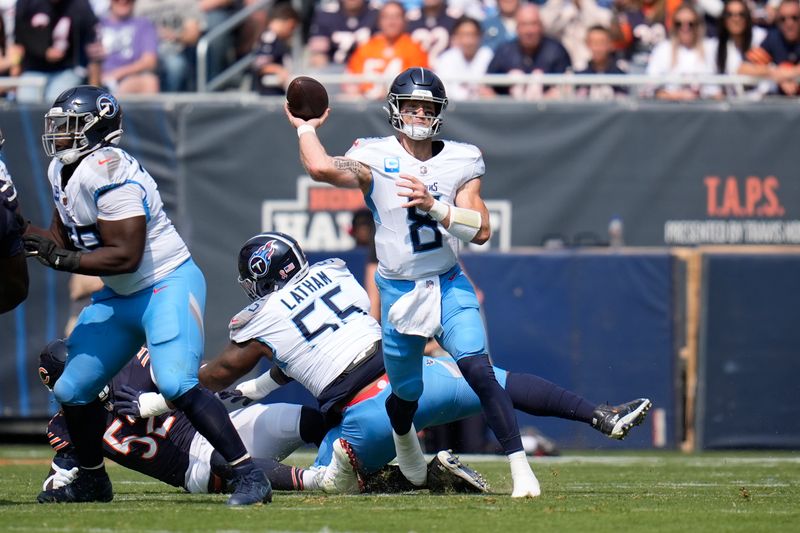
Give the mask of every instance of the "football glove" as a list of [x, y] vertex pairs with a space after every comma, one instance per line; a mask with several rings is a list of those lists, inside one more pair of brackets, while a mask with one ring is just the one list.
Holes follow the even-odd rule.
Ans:
[[122, 385], [114, 394], [114, 409], [119, 414], [139, 418], [148, 418], [160, 415], [171, 411], [165, 399], [161, 394], [154, 392], [141, 392], [127, 385]]
[[82, 252], [72, 251], [57, 246], [55, 242], [45, 237], [34, 234], [27, 234], [23, 238], [26, 256], [31, 257], [35, 257], [44, 265], [62, 271], [74, 272], [79, 268]]
[[218, 393], [220, 399], [228, 401], [233, 404], [241, 402], [244, 407], [256, 401], [260, 400], [281, 386], [272, 376], [272, 372], [268, 371], [256, 378], [242, 382], [233, 389], [226, 390]]
[[224, 401], [228, 401], [232, 404], [236, 404], [240, 402], [242, 406], [247, 406], [254, 402], [254, 400], [243, 394], [243, 392], [237, 388], [234, 389], [224, 390], [217, 393], [219, 398]]

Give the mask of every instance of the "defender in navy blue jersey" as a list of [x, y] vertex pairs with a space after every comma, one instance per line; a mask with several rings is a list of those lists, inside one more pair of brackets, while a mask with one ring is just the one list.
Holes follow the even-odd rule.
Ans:
[[[12, 310], [26, 298], [29, 284], [27, 266], [21, 237], [25, 224], [20, 214], [17, 193], [4, 162], [0, 157], [0, 280], [0, 314]], [[4, 144], [5, 138], [0, 130], [0, 148]]]
[[[158, 389], [152, 380], [149, 351], [144, 346], [102, 392], [100, 398], [106, 410], [105, 431], [103, 437], [103, 455], [121, 465], [192, 493], [230, 492], [233, 474], [229, 465], [197, 431], [182, 412], [173, 410], [146, 419], [129, 415], [131, 393], [157, 393]], [[317, 488], [316, 473], [278, 463], [305, 443], [318, 443], [322, 436], [321, 416], [316, 410], [299, 405], [281, 404], [264, 405], [258, 404], [229, 413], [232, 423], [259, 468], [265, 472], [275, 488], [282, 490], [303, 490]], [[48, 423], [47, 436], [50, 444], [56, 452], [44, 490], [59, 488], [73, 482], [78, 472], [78, 463], [63, 413], [59, 411]], [[40, 355], [39, 377], [51, 390], [60, 376], [67, 356], [66, 344], [61, 340], [50, 342]]]
[[[103, 440], [103, 455], [123, 466], [193, 493], [231, 492], [232, 469], [197, 431], [180, 411], [171, 410], [145, 418], [130, 414], [139, 410], [138, 402], [145, 395], [158, 393], [151, 376], [149, 351], [144, 347], [101, 393], [101, 400], [106, 410], [106, 428]], [[279, 463], [304, 443], [320, 444], [324, 431], [321, 413], [306, 406], [278, 403], [269, 405], [255, 404], [229, 413], [232, 423], [259, 468], [267, 475], [273, 487], [279, 490], [334, 490], [341, 472], [333, 471], [329, 474], [327, 464], [306, 470]], [[44, 490], [56, 489], [73, 482], [77, 476], [78, 464], [63, 414], [59, 412], [49, 421], [47, 437], [56, 454], [52, 462], [50, 472], [44, 483]], [[480, 476], [448, 452], [442, 451], [429, 464], [429, 481], [427, 486], [431, 491], [485, 492], [485, 484]], [[57, 340], [50, 343], [40, 355], [39, 377], [48, 388], [52, 388], [63, 370], [67, 350], [64, 341]], [[371, 491], [411, 490], [399, 481], [402, 477], [389, 468], [378, 481], [370, 485]]]

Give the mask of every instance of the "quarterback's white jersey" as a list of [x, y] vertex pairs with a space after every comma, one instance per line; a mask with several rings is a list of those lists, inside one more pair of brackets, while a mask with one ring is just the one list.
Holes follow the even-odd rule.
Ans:
[[358, 139], [345, 156], [370, 166], [372, 173], [372, 186], [365, 200], [373, 213], [376, 223], [375, 245], [379, 263], [378, 273], [385, 278], [411, 280], [444, 273], [455, 265], [461, 244], [460, 240], [446, 232], [443, 227], [426, 213], [415, 208], [401, 208], [408, 198], [397, 195], [402, 189], [396, 185], [401, 173], [415, 176], [424, 183], [434, 197], [453, 206], [457, 190], [467, 182], [484, 174], [485, 167], [481, 152], [473, 145], [444, 140], [444, 149], [429, 160], [420, 161], [406, 151], [395, 136], [380, 138]]
[[285, 374], [299, 382], [316, 397], [360, 355], [381, 339], [380, 325], [369, 315], [369, 297], [340, 259], [330, 259], [310, 266], [308, 273], [299, 279], [294, 279], [284, 287], [256, 301], [235, 316], [230, 323], [230, 340], [239, 343], [256, 340], [270, 347], [273, 353], [273, 361]]
[[104, 147], [91, 153], [80, 162], [65, 187], [62, 187], [61, 173], [64, 166], [57, 158], [53, 158], [47, 170], [57, 211], [73, 245], [84, 252], [102, 246], [97, 224], [98, 219], [110, 221], [119, 220], [144, 215], [148, 224], [143, 257], [136, 272], [103, 277], [104, 283], [118, 294], [127, 295], [151, 286], [174, 270], [189, 258], [190, 254], [184, 242], [163, 210], [163, 205], [155, 181], [134, 158], [121, 149], [113, 147]]

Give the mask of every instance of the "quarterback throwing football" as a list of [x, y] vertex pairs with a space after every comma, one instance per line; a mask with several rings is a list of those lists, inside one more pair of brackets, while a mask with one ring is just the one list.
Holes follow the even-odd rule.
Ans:
[[344, 157], [332, 157], [326, 152], [315, 131], [326, 122], [329, 110], [319, 118], [306, 121], [293, 116], [286, 105], [288, 120], [298, 130], [300, 159], [313, 180], [362, 191], [376, 221], [375, 241], [379, 266], [376, 277], [381, 296], [382, 334], [385, 366], [393, 390], [386, 401], [400, 469], [410, 482], [419, 486], [426, 480], [426, 466], [413, 423], [423, 389], [423, 349], [427, 338], [434, 337], [456, 360], [461, 372], [478, 397], [488, 421], [510, 461], [513, 484], [512, 497], [538, 497], [540, 486], [525, 456], [511, 398], [497, 380], [488, 357], [486, 335], [474, 289], [456, 261], [462, 243], [486, 243], [491, 233], [489, 214], [480, 193], [485, 166], [480, 150], [472, 145], [452, 141], [434, 140], [443, 122], [442, 115], [448, 103], [443, 82], [430, 70], [416, 66], [396, 76], [387, 96], [390, 123], [398, 135], [368, 139], [358, 139]]

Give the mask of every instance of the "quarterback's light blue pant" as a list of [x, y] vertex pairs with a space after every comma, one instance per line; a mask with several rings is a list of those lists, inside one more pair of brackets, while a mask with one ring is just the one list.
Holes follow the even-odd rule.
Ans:
[[[436, 339], [443, 348], [457, 360], [465, 357], [487, 353], [486, 333], [480, 312], [477, 298], [471, 283], [458, 264], [446, 273], [439, 276], [441, 289], [441, 324], [443, 332]], [[422, 366], [421, 361], [427, 338], [399, 333], [385, 317], [382, 326], [383, 347], [385, 366], [396, 396], [407, 401], [413, 401], [419, 398], [423, 391]], [[376, 282], [380, 292], [381, 302], [381, 316], [388, 317], [390, 308], [400, 297], [414, 288], [415, 283], [411, 281], [386, 279], [376, 274]]]
[[[392, 389], [391, 384], [375, 396], [345, 409], [341, 423], [327, 433], [320, 446], [315, 466], [328, 465], [331, 459], [333, 442], [341, 436], [351, 444], [364, 470], [370, 472], [376, 471], [392, 460], [396, 456], [391, 425], [384, 404]], [[420, 429], [455, 421], [482, 412], [480, 400], [461, 375], [455, 362], [448, 358], [423, 357], [422, 365], [425, 389], [419, 400], [419, 406], [414, 417], [414, 427]], [[505, 387], [507, 372], [497, 367], [492, 367], [501, 386]]]
[[74, 330], [67, 340], [69, 354], [64, 372], [54, 387], [55, 397], [61, 404], [80, 405], [91, 402], [145, 342], [150, 351], [153, 375], [160, 391], [169, 400], [179, 397], [198, 383], [197, 375], [204, 345], [203, 317], [206, 294], [206, 285], [202, 272], [190, 258], [174, 271], [155, 285], [127, 296], [118, 295], [107, 287], [93, 295], [92, 303], [81, 312]]

